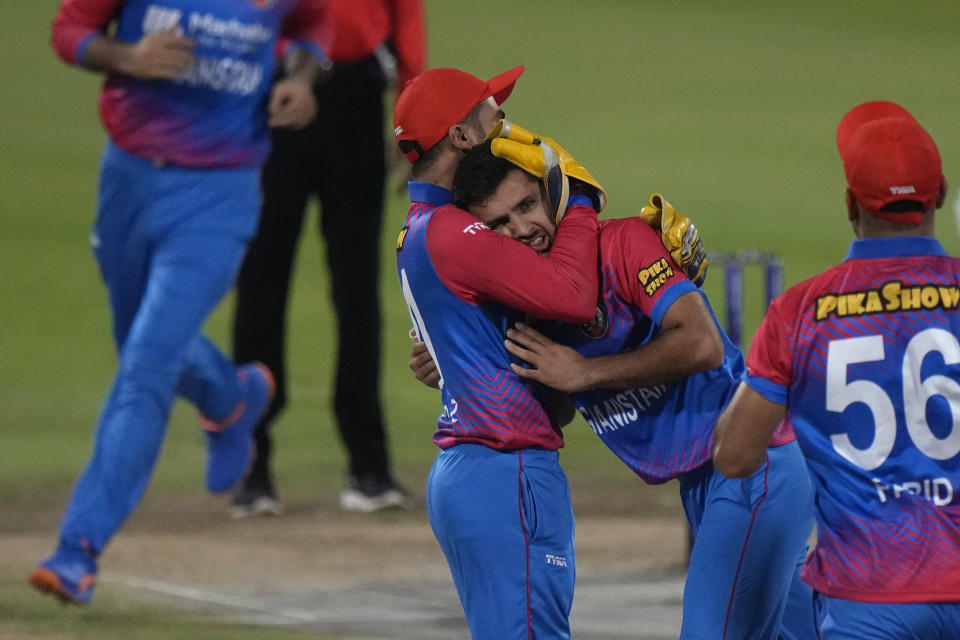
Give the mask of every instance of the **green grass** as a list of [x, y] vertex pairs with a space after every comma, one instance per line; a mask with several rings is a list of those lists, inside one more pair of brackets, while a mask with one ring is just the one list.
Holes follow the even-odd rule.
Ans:
[[0, 636], [20, 640], [163, 640], [188, 638], [192, 640], [296, 640], [300, 638], [317, 638], [312, 634], [287, 630], [277, 630], [253, 624], [225, 623], [222, 614], [196, 612], [172, 614], [167, 608], [137, 602], [105, 593], [98, 594], [97, 606], [84, 608], [60, 606], [52, 607], [49, 600], [39, 598], [33, 593], [24, 589], [21, 583], [0, 577]]
[[[948, 178], [959, 173], [960, 129], [956, 116], [960, 87], [949, 75], [960, 63], [960, 5], [940, 2], [776, 2], [550, 1], [464, 3], [428, 0], [430, 65], [460, 67], [485, 77], [522, 63], [528, 68], [506, 106], [511, 119], [563, 141], [609, 190], [608, 217], [636, 213], [653, 191], [660, 191], [699, 224], [709, 249], [759, 248], [779, 253], [785, 261], [787, 284], [797, 283], [841, 259], [851, 238], [843, 204], [844, 177], [834, 142], [835, 127], [847, 109], [865, 100], [890, 99], [906, 105], [938, 140]], [[112, 377], [114, 362], [105, 297], [86, 240], [93, 213], [97, 159], [104, 139], [94, 108], [99, 79], [59, 63], [48, 48], [48, 29], [55, 3], [25, 3], [5, 16], [0, 33], [6, 45], [4, 91], [0, 92], [0, 189], [2, 193], [0, 248], [0, 355], [0, 508], [64, 500], [87, 455], [99, 406]], [[281, 491], [290, 496], [321, 496], [341, 483], [345, 460], [334, 430], [330, 393], [335, 346], [324, 258], [311, 226], [301, 246], [291, 312], [289, 409], [276, 426], [276, 464]], [[391, 246], [408, 204], [399, 195], [390, 200], [382, 239], [385, 342], [383, 388], [393, 454], [400, 477], [418, 493], [435, 450], [429, 439], [439, 406], [433, 393], [414, 382], [406, 369], [408, 320], [396, 283]], [[172, 623], [159, 613], [115, 608], [50, 616], [9, 584], [2, 585], [0, 618], [13, 620], [17, 631], [60, 637], [54, 626], [72, 621], [92, 629], [71, 637], [136, 637], [122, 627]], [[171, 494], [200, 491], [203, 452], [190, 408], [178, 404], [151, 491]], [[573, 487], [610, 486], [611, 495], [629, 495], [636, 482], [579, 423], [569, 429], [564, 459]], [[953, 191], [939, 226], [940, 238], [952, 254], [960, 248], [952, 216]], [[226, 345], [231, 304], [228, 298], [209, 321], [209, 335]], [[758, 281], [751, 276], [749, 337], [760, 317]], [[718, 269], [708, 278], [707, 291], [722, 311]], [[187, 625], [179, 637], [220, 637], [212, 627], [188, 636]]]

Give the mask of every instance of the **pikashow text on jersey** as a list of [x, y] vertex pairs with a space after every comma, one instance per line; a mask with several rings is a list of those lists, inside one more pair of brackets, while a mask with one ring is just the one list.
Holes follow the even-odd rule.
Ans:
[[897, 280], [886, 283], [879, 288], [852, 292], [821, 295], [816, 300], [816, 321], [823, 321], [833, 316], [838, 318], [879, 313], [937, 309], [956, 309], [960, 303], [960, 287], [931, 284], [907, 285]]

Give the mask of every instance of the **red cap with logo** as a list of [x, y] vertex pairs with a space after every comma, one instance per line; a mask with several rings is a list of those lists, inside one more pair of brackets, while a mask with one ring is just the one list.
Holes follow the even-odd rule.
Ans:
[[[875, 217], [902, 224], [919, 224], [922, 213], [935, 208], [944, 179], [940, 155], [933, 139], [907, 110], [893, 102], [875, 101], [862, 104], [849, 111], [842, 120], [837, 130], [837, 145], [842, 159], [849, 188], [858, 202]], [[883, 207], [897, 201], [910, 201], [918, 203], [915, 210], [893, 212], [883, 211]]]
[[401, 150], [411, 164], [441, 140], [452, 126], [460, 122], [481, 102], [492, 96], [498, 105], [502, 104], [512, 92], [516, 81], [525, 69], [520, 65], [485, 81], [468, 73], [452, 68], [443, 68], [427, 70], [409, 82], [397, 99], [394, 114], [394, 132]]

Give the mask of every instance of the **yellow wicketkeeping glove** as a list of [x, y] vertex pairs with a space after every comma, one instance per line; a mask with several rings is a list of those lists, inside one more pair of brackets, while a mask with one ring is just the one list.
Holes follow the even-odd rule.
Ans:
[[571, 179], [580, 182], [587, 190], [597, 212], [601, 211], [606, 205], [607, 200], [605, 191], [591, 174], [567, 151], [552, 138], [533, 133], [520, 126], [505, 119], [498, 122], [487, 136], [487, 140], [502, 139], [511, 140], [529, 145], [537, 144], [538, 139], [550, 145], [557, 155], [563, 172]]
[[661, 241], [674, 260], [697, 287], [701, 286], [705, 280], [708, 264], [706, 253], [698, 230], [688, 217], [676, 211], [673, 206], [660, 195], [655, 193], [650, 198], [650, 203], [641, 210], [639, 216], [643, 221], [661, 234]]
[[569, 181], [561, 165], [558, 155], [551, 145], [541, 140], [529, 143], [503, 138], [495, 138], [490, 141], [493, 155], [504, 159], [537, 178], [544, 184], [551, 212], [556, 222], [560, 221], [567, 206], [570, 190]]

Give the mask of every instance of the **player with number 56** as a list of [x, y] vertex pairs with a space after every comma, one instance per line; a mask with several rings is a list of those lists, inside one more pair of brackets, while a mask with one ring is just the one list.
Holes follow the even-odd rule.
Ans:
[[856, 238], [844, 262], [788, 290], [772, 304], [754, 340], [747, 362], [747, 375], [717, 425], [714, 464], [724, 474], [735, 477], [748, 474], [761, 464], [769, 435], [784, 419], [795, 429], [816, 489], [817, 543], [801, 574], [813, 588], [821, 640], [956, 639], [960, 633], [960, 341], [960, 260], [948, 256], [934, 236], [934, 211], [943, 205], [947, 188], [936, 143], [908, 111], [891, 102], [869, 102], [851, 109], [838, 126], [837, 141], [848, 184], [845, 202]]

